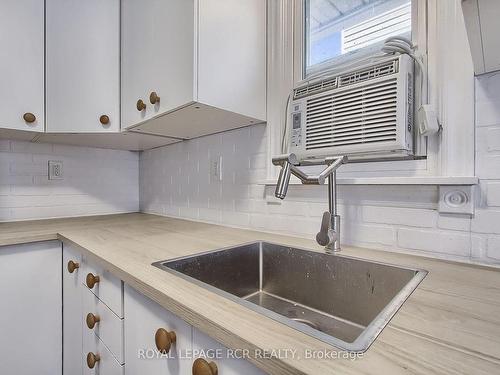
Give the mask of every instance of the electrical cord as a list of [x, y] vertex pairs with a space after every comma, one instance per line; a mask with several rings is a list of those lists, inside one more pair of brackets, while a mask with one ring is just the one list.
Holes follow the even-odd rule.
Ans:
[[394, 36], [385, 40], [384, 44], [381, 49], [381, 51], [387, 54], [406, 54], [412, 58], [417, 64], [421, 72], [421, 80], [420, 84], [421, 94], [421, 104], [428, 104], [427, 91], [427, 83], [428, 79], [427, 75], [427, 71], [422, 61], [416, 55], [414, 51], [414, 47], [412, 43], [408, 38], [401, 36]]

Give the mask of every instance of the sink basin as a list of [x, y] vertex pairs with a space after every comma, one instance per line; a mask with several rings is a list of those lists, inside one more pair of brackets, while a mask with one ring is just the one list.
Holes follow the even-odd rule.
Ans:
[[363, 260], [346, 256], [313, 251], [265, 242], [255, 242], [170, 260], [153, 263], [157, 267], [180, 276], [255, 311], [340, 349], [356, 352], [365, 352], [392, 317], [427, 274], [424, 270], [405, 268], [388, 264]]

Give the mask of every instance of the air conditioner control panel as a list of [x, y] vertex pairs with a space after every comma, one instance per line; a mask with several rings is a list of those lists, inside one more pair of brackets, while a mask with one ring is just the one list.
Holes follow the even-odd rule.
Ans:
[[302, 144], [302, 124], [304, 116], [302, 112], [303, 102], [292, 102], [291, 121], [291, 147], [300, 147]]

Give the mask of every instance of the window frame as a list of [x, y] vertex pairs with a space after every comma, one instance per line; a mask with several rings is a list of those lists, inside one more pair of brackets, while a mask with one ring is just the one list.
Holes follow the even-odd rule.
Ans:
[[[419, 0], [412, 0], [412, 41], [423, 56], [428, 72], [428, 97], [437, 114], [439, 122], [443, 125], [443, 130], [438, 136], [420, 137], [415, 150], [417, 154], [426, 154], [426, 159], [346, 164], [339, 172], [339, 177], [373, 179], [389, 177], [473, 177], [475, 172], [474, 165], [475, 142], [474, 137], [474, 73], [459, 1]], [[267, 139], [269, 157], [267, 181], [275, 180], [278, 170], [270, 162], [272, 157], [281, 153], [281, 136], [284, 125], [286, 100], [293, 87], [303, 80], [305, 44], [305, 33], [304, 0], [273, 0], [268, 3], [268, 116]], [[456, 64], [457, 59], [464, 64]]]
[[[326, 70], [332, 69], [338, 64], [345, 64], [356, 59], [367, 57], [379, 51], [381, 43], [379, 42], [371, 46], [368, 46], [357, 52], [349, 58], [345, 57], [343, 58], [339, 55], [341, 61], [333, 61], [330, 59], [318, 64], [315, 64], [315, 67], [307, 71], [307, 66], [306, 62], [307, 56], [307, 40], [306, 9], [308, 0], [300, 0], [299, 3], [302, 21], [302, 38], [301, 55], [302, 60], [301, 65], [302, 72], [301, 73], [302, 80], [305, 80], [309, 77]], [[408, 0], [411, 4], [411, 23], [412, 21], [411, 38], [412, 42], [416, 43], [415, 37], [416, 35], [415, 29], [418, 29], [418, 10], [416, 5], [419, 0]], [[298, 27], [297, 23], [294, 27]]]

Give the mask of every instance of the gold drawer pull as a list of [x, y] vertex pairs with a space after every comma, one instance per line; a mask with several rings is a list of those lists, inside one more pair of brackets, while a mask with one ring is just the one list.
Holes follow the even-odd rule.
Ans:
[[79, 263], [72, 260], [70, 260], [69, 262], [68, 260], [67, 268], [69, 273], [73, 273], [74, 271], [80, 267]]
[[138, 111], [142, 111], [146, 109], [146, 105], [143, 101], [142, 99], [139, 99], [136, 104], [136, 107]]
[[218, 368], [215, 362], [207, 362], [205, 359], [201, 358], [197, 358], [194, 362], [192, 368], [192, 374], [195, 375], [218, 375]]
[[95, 315], [91, 313], [88, 313], [86, 317], [86, 323], [89, 329], [93, 329], [98, 322], [100, 322], [100, 317], [99, 315]]
[[168, 332], [167, 330], [163, 328], [159, 328], [156, 332], [155, 337], [155, 342], [158, 350], [163, 354], [164, 354], [168, 353], [170, 349], [172, 344], [176, 342], [176, 335], [174, 331], [172, 331]]
[[109, 120], [109, 116], [105, 115], [101, 115], [99, 119], [99, 120], [102, 125], [106, 125], [109, 124], [110, 118]]
[[32, 123], [36, 121], [36, 116], [32, 113], [25, 113], [23, 116], [24, 121], [28, 123]]
[[98, 283], [100, 282], [100, 277], [91, 273], [88, 273], [86, 277], [86, 285], [91, 289]]
[[90, 369], [92, 369], [95, 367], [96, 363], [100, 361], [100, 356], [99, 354], [95, 354], [91, 352], [90, 351], [87, 355], [87, 364]]
[[150, 103], [154, 105], [160, 102], [160, 98], [157, 94], [157, 93], [153, 91], [154, 92], [151, 92], [149, 99], [150, 99]]

